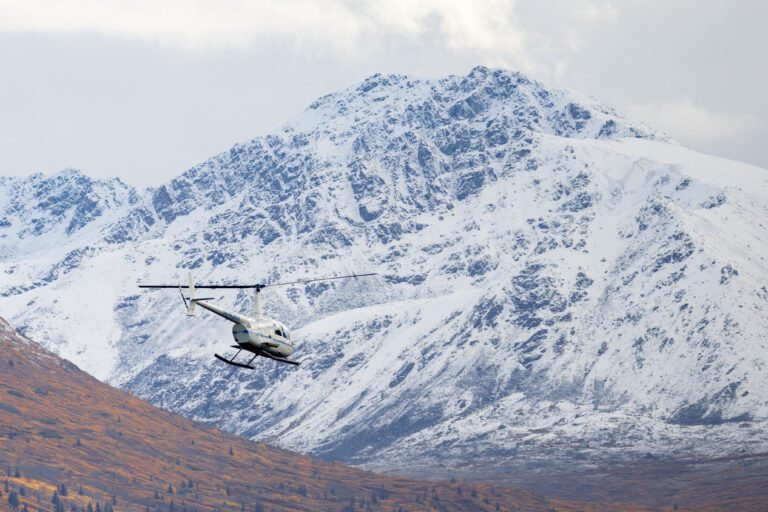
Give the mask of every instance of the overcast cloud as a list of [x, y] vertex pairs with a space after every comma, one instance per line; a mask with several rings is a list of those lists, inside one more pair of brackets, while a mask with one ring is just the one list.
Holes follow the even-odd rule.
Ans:
[[587, 93], [655, 126], [694, 149], [768, 167], [768, 101], [765, 96], [768, 74], [764, 52], [767, 47], [768, 4], [760, 1], [610, 1], [394, 0], [390, 1], [304, 0], [196, 0], [0, 0], [0, 175], [21, 175], [76, 167], [95, 177], [119, 176], [134, 185], [157, 185], [235, 143], [275, 130], [319, 96], [351, 85], [376, 72], [397, 72], [423, 77], [465, 73], [478, 64], [518, 69], [546, 83]]

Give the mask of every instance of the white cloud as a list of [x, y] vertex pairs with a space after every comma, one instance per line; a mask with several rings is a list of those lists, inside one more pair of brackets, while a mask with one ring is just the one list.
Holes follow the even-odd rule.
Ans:
[[652, 126], [683, 142], [702, 143], [717, 141], [721, 139], [745, 134], [751, 132], [759, 127], [757, 117], [751, 114], [723, 113], [716, 113], [694, 104], [687, 98], [678, 101], [662, 102], [656, 102], [640, 105], [631, 105], [626, 109], [629, 115], [647, 122]]
[[528, 48], [528, 33], [523, 27], [516, 13], [514, 0], [476, 0], [471, 2], [463, 0], [392, 0], [384, 2], [370, 1], [368, 5], [373, 26], [382, 28], [395, 35], [416, 37], [426, 34], [435, 24], [439, 36], [448, 49], [458, 52], [475, 52], [484, 56], [484, 64], [520, 67], [529, 71], [536, 69], [537, 65]]
[[107, 36], [179, 45], [190, 50], [245, 46], [270, 37], [290, 36], [297, 45], [308, 45], [319, 40], [332, 40], [337, 49], [347, 49], [362, 31], [361, 21], [342, 3], [335, 0], [288, 0], [279, 2], [234, 0], [225, 1], [203, 0], [191, 2], [183, 0], [68, 0], [60, 1], [38, 0], [0, 0], [0, 32], [25, 32], [58, 34], [91, 33]]
[[616, 19], [616, 9], [608, 2], [573, 3], [561, 0], [543, 8], [543, 13], [530, 14], [531, 3], [519, 4], [514, 0], [146, 0], [0, 0], [0, 33], [89, 34], [159, 44], [196, 53], [255, 48], [269, 44], [278, 44], [309, 56], [328, 55], [364, 61], [378, 50], [386, 52], [403, 43], [419, 48], [429, 45], [460, 57], [470, 56], [475, 63], [518, 69], [544, 80], [558, 80], [572, 56], [584, 50], [580, 31], [588, 30], [596, 22]]
[[512, 0], [405, 0], [349, 2], [345, 0], [199, 0], [192, 2], [185, 0], [0, 0], [0, 32], [64, 34], [91, 33], [106, 36], [177, 45], [187, 50], [195, 51], [248, 46], [272, 39], [283, 39], [303, 50], [327, 50], [344, 53], [354, 53], [388, 34], [404, 37], [417, 37], [425, 34], [433, 22], [445, 46], [451, 50], [484, 52], [500, 63], [512, 61], [531, 68], [533, 64], [525, 48], [525, 31], [520, 28]]
[[599, 22], [615, 22], [618, 18], [618, 10], [609, 2], [604, 2], [602, 3], [584, 3], [579, 5], [576, 12], [581, 17], [590, 21]]

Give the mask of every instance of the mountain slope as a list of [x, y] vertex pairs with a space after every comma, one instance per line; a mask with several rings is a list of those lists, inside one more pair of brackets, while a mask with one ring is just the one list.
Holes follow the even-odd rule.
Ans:
[[9, 485], [0, 505], [4, 510], [11, 490], [20, 495], [21, 503], [38, 510], [56, 509], [51, 500], [54, 490], [67, 486], [66, 507], [113, 503], [116, 510], [143, 510], [147, 507], [163, 510], [263, 510], [540, 510], [553, 506], [568, 509], [578, 505], [559, 500], [549, 501], [534, 494], [503, 487], [461, 482], [428, 482], [385, 476], [313, 459], [229, 435], [156, 408], [143, 401], [101, 383], [36, 344], [19, 336], [0, 318], [0, 435], [3, 439], [0, 455]]
[[[164, 407], [244, 435], [327, 457], [383, 468], [462, 467], [522, 461], [684, 454], [727, 454], [765, 450], [768, 392], [763, 386], [768, 326], [767, 255], [768, 172], [754, 167], [696, 153], [588, 98], [547, 88], [517, 73], [476, 67], [468, 76], [429, 81], [377, 74], [356, 87], [321, 98], [278, 133], [235, 146], [155, 190], [127, 192], [136, 201], [110, 203], [88, 242], [53, 231], [30, 235], [41, 248], [20, 259], [14, 251], [31, 221], [10, 211], [2, 242], [4, 290], [0, 305], [26, 332], [98, 376]], [[183, 280], [190, 269], [200, 281], [271, 281], [376, 270], [381, 278], [265, 291], [266, 312], [288, 321], [299, 341], [300, 368], [284, 368], [265, 361], [255, 373], [238, 372], [214, 362], [212, 353], [231, 343], [228, 324], [215, 317], [185, 318], [174, 293], [137, 294], [137, 281]], [[253, 303], [244, 293], [217, 296], [225, 306], [247, 311]], [[23, 203], [26, 188], [5, 189], [6, 196]]]

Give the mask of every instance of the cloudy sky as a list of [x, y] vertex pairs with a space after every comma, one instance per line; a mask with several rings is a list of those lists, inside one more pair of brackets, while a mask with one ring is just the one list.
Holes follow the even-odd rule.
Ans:
[[697, 150], [768, 167], [768, 65], [768, 2], [699, 0], [542, 0], [0, 0], [0, 175], [23, 175], [75, 167], [95, 177], [119, 176], [135, 186], [157, 185], [232, 144], [275, 130], [319, 96], [351, 85], [376, 72], [398, 72], [426, 78], [465, 73], [478, 64], [516, 69], [553, 86], [577, 89], [647, 122]]

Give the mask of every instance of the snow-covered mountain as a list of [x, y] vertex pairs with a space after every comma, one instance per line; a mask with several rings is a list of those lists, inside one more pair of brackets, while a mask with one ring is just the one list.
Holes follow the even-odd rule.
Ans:
[[[661, 453], [727, 453], [768, 449], [768, 386], [764, 385], [768, 360], [768, 171], [695, 152], [589, 98], [548, 88], [520, 74], [478, 67], [467, 75], [431, 81], [375, 74], [360, 85], [319, 99], [279, 132], [232, 147], [155, 190], [136, 191], [117, 180], [102, 183], [70, 170], [51, 177], [0, 178], [0, 311], [26, 333], [93, 374], [170, 409], [240, 434], [323, 456], [384, 468], [502, 463], [518, 455], [583, 457]], [[298, 341], [298, 369], [265, 360], [255, 372], [233, 370], [212, 359], [232, 342], [228, 323], [215, 316], [184, 317], [178, 294], [158, 291], [139, 294], [139, 281], [184, 281], [191, 270], [198, 282], [275, 281], [376, 270], [381, 277], [264, 290], [265, 313], [286, 320]], [[253, 306], [249, 294], [219, 294], [222, 304], [245, 311]]]

